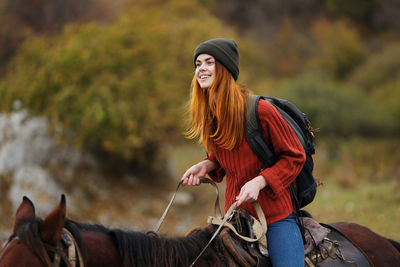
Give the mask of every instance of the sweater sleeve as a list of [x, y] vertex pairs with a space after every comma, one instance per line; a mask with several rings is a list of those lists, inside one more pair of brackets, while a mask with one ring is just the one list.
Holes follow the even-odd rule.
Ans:
[[224, 176], [225, 176], [225, 171], [221, 166], [216, 157], [214, 153], [211, 153], [204, 159], [212, 161], [215, 164], [216, 168], [210, 172], [208, 174], [212, 180], [218, 183], [222, 181]]
[[274, 152], [278, 156], [278, 161], [272, 166], [261, 171], [260, 173], [266, 180], [271, 190], [267, 190], [268, 194], [273, 198], [275, 198], [283, 192], [295, 179], [300, 172], [305, 162], [306, 157], [305, 152], [301, 144], [293, 130], [286, 122], [277, 109], [272, 104], [265, 100], [260, 100], [258, 106], [258, 111], [260, 120], [263, 130], [264, 137], [269, 147], [273, 148]]

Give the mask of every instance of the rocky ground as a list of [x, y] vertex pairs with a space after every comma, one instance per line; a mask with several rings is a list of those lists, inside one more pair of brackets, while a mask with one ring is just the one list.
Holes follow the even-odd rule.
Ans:
[[[203, 150], [193, 145], [170, 149], [168, 167], [165, 177], [139, 177], [134, 173], [129, 173], [119, 176], [102, 171], [101, 164], [90, 155], [76, 149], [58, 144], [52, 136], [47, 133], [48, 122], [45, 118], [30, 116], [24, 109], [8, 114], [0, 114], [0, 243], [7, 239], [12, 228], [15, 212], [25, 194], [35, 203], [37, 215], [42, 217], [48, 214], [59, 202], [61, 193], [67, 196], [67, 217], [79, 221], [99, 223], [109, 227], [145, 231], [153, 230], [167, 205], [183, 171], [204, 156]], [[323, 177], [324, 186], [319, 187], [317, 198], [307, 209], [321, 222], [345, 221], [358, 222], [385, 236], [399, 240], [399, 169], [400, 150], [398, 148], [399, 141], [396, 139], [365, 145], [350, 140], [345, 147], [351, 149], [362, 147], [365, 152], [356, 157], [346, 149], [341, 155], [344, 160], [334, 164], [326, 157], [327, 151], [321, 145], [315, 158], [316, 177]], [[194, 228], [206, 225], [207, 217], [213, 213], [215, 190], [209, 185], [181, 188], [174, 204], [160, 230], [161, 234], [170, 236], [181, 235]], [[381, 149], [382, 144], [389, 148], [390, 153]], [[219, 184], [222, 199], [224, 186]], [[370, 155], [374, 160], [367, 165]], [[371, 210], [379, 211], [376, 215]]]
[[[48, 134], [48, 122], [45, 118], [30, 116], [27, 111], [21, 110], [10, 114], [0, 114], [0, 121], [0, 239], [4, 240], [9, 236], [12, 226], [14, 214], [21, 201], [23, 196], [27, 196], [34, 202], [37, 215], [42, 217], [49, 213], [59, 202], [61, 194], [65, 194], [67, 198], [67, 216], [75, 220], [99, 223], [109, 227], [115, 227], [127, 229], [150, 230], [155, 226], [167, 205], [178, 180], [164, 177], [154, 178], [144, 181], [133, 174], [126, 174], [122, 177], [116, 177], [111, 174], [102, 172], [98, 162], [91, 156], [73, 148], [60, 145]], [[196, 226], [205, 225], [207, 214], [211, 215], [213, 205], [209, 198], [214, 198], [215, 191], [205, 185], [197, 189], [191, 188], [181, 189], [177, 197], [174, 205], [167, 217], [160, 231], [169, 235], [181, 234]], [[177, 176], [179, 172], [175, 169], [177, 164], [171, 157], [169, 176]]]

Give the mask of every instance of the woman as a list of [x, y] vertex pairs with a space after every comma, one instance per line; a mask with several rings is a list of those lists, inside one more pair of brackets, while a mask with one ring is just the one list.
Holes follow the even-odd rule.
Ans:
[[189, 131], [189, 138], [199, 138], [208, 153], [207, 158], [191, 167], [185, 172], [182, 178], [184, 185], [199, 185], [201, 177], [207, 174], [216, 182], [221, 182], [226, 175], [225, 212], [237, 200], [239, 207], [249, 211], [253, 216], [257, 216], [251, 202], [258, 201], [263, 210], [268, 223], [267, 239], [270, 256], [273, 266], [304, 266], [304, 248], [299, 228], [296, 223], [289, 187], [303, 167], [305, 160], [305, 153], [293, 130], [287, 124], [276, 109], [268, 102], [261, 99], [258, 105], [258, 112], [264, 135], [266, 141], [274, 150], [279, 159], [272, 167], [263, 169], [263, 164], [252, 151], [245, 137], [245, 112], [247, 98], [250, 94], [249, 89], [236, 83], [239, 72], [239, 56], [237, 44], [234, 40], [219, 38], [206, 41], [197, 46], [194, 53], [195, 74], [193, 78], [190, 111], [191, 127]]

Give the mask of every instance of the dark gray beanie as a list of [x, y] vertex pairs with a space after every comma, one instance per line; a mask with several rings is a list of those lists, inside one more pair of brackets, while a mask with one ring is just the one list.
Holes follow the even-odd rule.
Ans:
[[239, 73], [239, 53], [237, 44], [234, 40], [222, 38], [218, 38], [216, 39], [212, 39], [204, 42], [198, 45], [195, 50], [194, 55], [194, 64], [196, 67], [196, 61], [197, 57], [201, 54], [207, 54], [211, 55], [219, 62], [226, 67], [236, 81], [238, 77]]

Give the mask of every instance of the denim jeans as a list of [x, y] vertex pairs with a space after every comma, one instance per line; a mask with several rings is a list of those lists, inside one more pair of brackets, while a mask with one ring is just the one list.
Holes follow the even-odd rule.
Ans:
[[280, 221], [274, 223], [268, 226], [267, 235], [268, 248], [272, 265], [274, 267], [304, 267], [304, 248], [303, 241], [300, 230], [296, 222], [296, 218], [294, 214], [293, 214]]

